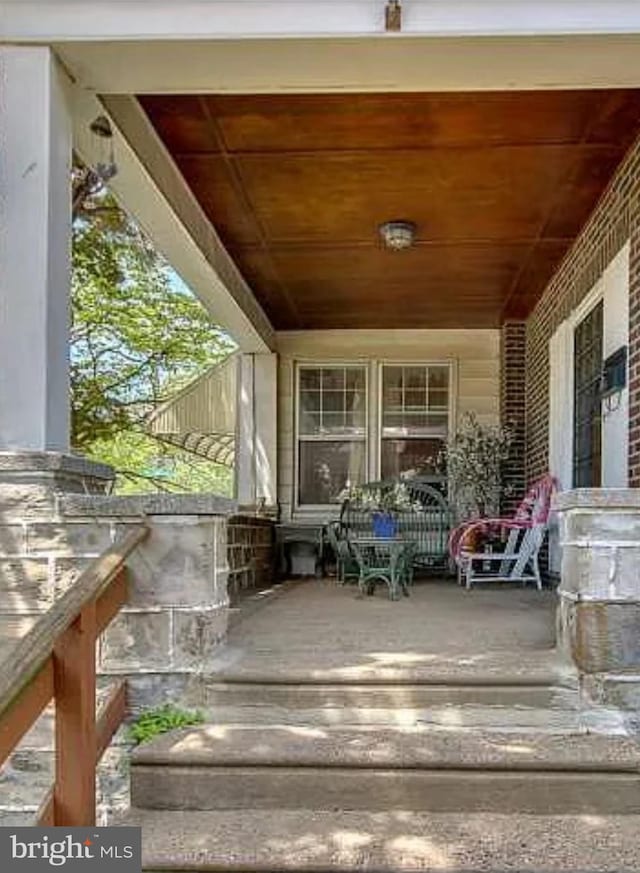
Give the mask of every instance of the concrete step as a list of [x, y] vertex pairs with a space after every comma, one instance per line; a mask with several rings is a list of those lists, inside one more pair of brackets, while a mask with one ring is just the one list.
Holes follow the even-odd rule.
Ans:
[[429, 725], [455, 729], [540, 730], [550, 732], [580, 732], [589, 731], [613, 733], [627, 732], [623, 716], [617, 710], [585, 710], [581, 705], [577, 689], [569, 686], [541, 684], [521, 685], [408, 684], [404, 683], [327, 684], [316, 682], [280, 682], [258, 683], [235, 681], [221, 682], [207, 681], [198, 702], [210, 721], [234, 724], [370, 725], [405, 726]]
[[375, 641], [371, 640], [374, 652], [364, 654], [359, 650], [350, 651], [348, 640], [343, 640], [339, 651], [323, 650], [320, 654], [312, 649], [269, 649], [240, 647], [229, 645], [214, 654], [206, 669], [212, 683], [242, 683], [270, 685], [301, 684], [346, 685], [410, 685], [486, 687], [507, 686], [559, 686], [576, 687], [575, 674], [554, 649], [536, 651], [528, 661], [520, 651], [500, 650], [471, 655], [436, 652], [395, 651], [375, 653]]
[[462, 706], [472, 705], [489, 706], [576, 709], [579, 705], [577, 688], [546, 684], [485, 685], [443, 684], [326, 684], [318, 682], [276, 682], [264, 683], [242, 682], [211, 682], [203, 685], [203, 702], [208, 708], [266, 704], [292, 710], [311, 710], [321, 708], [344, 708], [391, 709], [395, 708], [416, 709], [431, 709], [449, 705]]
[[320, 727], [281, 725], [246, 727], [220, 724], [188, 729], [161, 737], [135, 751], [131, 768], [131, 802], [138, 807], [169, 809], [215, 809], [272, 808], [385, 810], [391, 808], [438, 812], [469, 811], [597, 814], [640, 813], [640, 749], [634, 740], [624, 737], [519, 733], [437, 731], [428, 728]]
[[614, 734], [627, 734], [627, 729], [624, 717], [619, 711], [604, 709], [581, 711], [577, 709], [539, 708], [524, 706], [480, 706], [474, 705], [433, 707], [420, 709], [397, 706], [393, 708], [327, 706], [310, 709], [263, 704], [253, 705], [246, 704], [237, 706], [224, 706], [206, 707], [207, 720], [232, 725], [284, 725], [315, 726], [332, 725], [345, 727], [363, 725], [386, 727], [414, 727], [427, 725], [444, 730], [477, 730], [506, 732], [527, 730], [548, 733], [577, 733], [594, 732]]
[[381, 813], [282, 809], [266, 810], [245, 808], [240, 816], [237, 811], [217, 812], [166, 812], [132, 809], [120, 824], [142, 827], [144, 871], [205, 871], [213, 873], [405, 873], [503, 873], [638, 873], [640, 817], [635, 815], [592, 817], [565, 815], [430, 814], [391, 809]]

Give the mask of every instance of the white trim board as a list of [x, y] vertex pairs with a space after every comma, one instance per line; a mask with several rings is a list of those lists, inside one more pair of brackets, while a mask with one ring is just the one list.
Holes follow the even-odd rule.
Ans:
[[631, 88], [640, 86], [640, 33], [611, 35], [549, 36], [419, 37], [407, 35], [396, 38], [384, 35], [334, 38], [240, 39], [128, 41], [54, 42], [54, 48], [77, 81], [95, 92], [105, 94], [182, 93], [259, 93], [460, 91], [595, 88]]
[[[181, 0], [124, 0], [108, 2], [104, 0], [5, 0], [1, 5], [3, 33], [10, 40], [184, 39], [188, 38], [290, 36], [305, 34], [321, 36], [375, 34], [384, 32], [384, 0]], [[489, 0], [409, 0], [403, 7], [403, 32], [411, 34], [456, 35], [612, 33], [637, 32], [640, 28], [640, 10], [635, 0]]]

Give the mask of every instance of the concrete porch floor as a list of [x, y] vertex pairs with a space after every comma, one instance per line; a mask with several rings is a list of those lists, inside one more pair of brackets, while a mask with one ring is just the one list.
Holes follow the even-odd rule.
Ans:
[[409, 597], [392, 603], [381, 586], [373, 597], [359, 597], [356, 585], [338, 586], [333, 579], [295, 581], [257, 595], [245, 602], [233, 617], [227, 647], [213, 660], [212, 669], [247, 681], [302, 676], [320, 681], [377, 681], [420, 678], [422, 672], [441, 674], [444, 682], [463, 673], [491, 672], [510, 673], [516, 681], [520, 673], [548, 672], [548, 664], [555, 659], [555, 621], [556, 593], [513, 585], [489, 585], [466, 591], [450, 580], [417, 580]]

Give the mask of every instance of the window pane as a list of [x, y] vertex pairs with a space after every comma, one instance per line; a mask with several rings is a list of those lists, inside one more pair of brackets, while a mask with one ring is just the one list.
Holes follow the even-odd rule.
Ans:
[[383, 371], [383, 386], [385, 391], [390, 390], [402, 390], [403, 384], [403, 368], [398, 366], [384, 366]]
[[320, 391], [313, 391], [303, 390], [300, 395], [300, 404], [301, 410], [319, 411], [321, 407], [321, 395]]
[[429, 367], [429, 380], [428, 403], [430, 409], [448, 409], [449, 397], [448, 383], [449, 379], [449, 373], [447, 368], [441, 367]]
[[366, 371], [364, 367], [343, 367], [300, 368], [300, 379], [299, 406], [300, 411], [299, 426], [301, 435], [315, 435], [325, 433], [336, 435], [364, 434], [366, 427]]
[[402, 414], [394, 413], [385, 413], [384, 416], [383, 425], [385, 429], [395, 429], [404, 427], [404, 417]]
[[322, 417], [322, 423], [321, 432], [326, 433], [339, 434], [344, 431], [345, 425], [345, 416], [344, 412], [334, 413], [336, 412], [323, 412]]
[[429, 367], [429, 388], [430, 392], [434, 390], [448, 390], [448, 376], [449, 372], [447, 367]]
[[422, 435], [431, 435], [432, 431], [446, 435], [447, 426], [449, 395], [449, 367], [441, 366], [384, 366], [383, 371], [382, 422], [384, 431], [390, 436], [399, 434], [418, 437]]
[[335, 390], [343, 390], [345, 387], [345, 368], [341, 367], [342, 368], [323, 368], [322, 373], [322, 391]]
[[424, 412], [415, 412], [410, 410], [405, 412], [405, 427], [411, 430], [424, 430], [428, 425], [428, 415]]
[[426, 423], [427, 427], [441, 431], [446, 434], [448, 426], [448, 416], [446, 413], [442, 414], [436, 413], [431, 413], [425, 418], [427, 419]]
[[358, 433], [364, 435], [366, 426], [365, 409], [358, 409], [360, 410], [347, 411], [345, 418], [345, 425], [346, 429], [353, 433]]
[[403, 393], [401, 388], [387, 388], [384, 393], [383, 398], [383, 406], [386, 411], [401, 411], [403, 404]]
[[320, 412], [309, 412], [302, 411], [300, 417], [300, 433], [303, 435], [315, 435], [320, 433]]
[[346, 387], [350, 390], [354, 390], [363, 391], [365, 387], [365, 373], [363, 368], [360, 367], [356, 368], [352, 367], [346, 369]]
[[405, 409], [413, 409], [424, 410], [426, 407], [426, 403], [427, 399], [425, 390], [407, 389], [406, 388], [404, 396], [404, 403]]
[[431, 390], [429, 393], [429, 409], [444, 409], [448, 408], [448, 392], [439, 390], [437, 391]]
[[352, 487], [364, 481], [366, 445], [364, 441], [354, 441], [343, 440], [327, 442], [316, 441], [299, 443], [299, 504], [328, 504], [336, 501], [341, 491], [348, 487]]
[[301, 368], [299, 377], [301, 390], [320, 390], [320, 379], [321, 371], [317, 368]]
[[381, 475], [383, 479], [395, 478], [403, 472], [410, 470], [419, 470], [424, 473], [435, 472], [433, 463], [443, 444], [443, 440], [436, 438], [414, 439], [383, 439], [381, 446]]
[[323, 391], [322, 396], [322, 406], [323, 412], [342, 412], [345, 408], [345, 391], [332, 391]]
[[404, 367], [404, 385], [405, 391], [413, 389], [423, 389], [423, 393], [426, 386], [426, 380], [427, 372], [425, 367]]

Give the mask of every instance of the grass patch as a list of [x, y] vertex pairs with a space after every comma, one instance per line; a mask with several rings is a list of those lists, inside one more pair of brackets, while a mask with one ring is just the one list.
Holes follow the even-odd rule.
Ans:
[[180, 728], [204, 723], [204, 717], [201, 712], [184, 710], [171, 704], [165, 704], [142, 713], [129, 727], [128, 732], [129, 739], [136, 744], [141, 744], [149, 741], [161, 734]]

